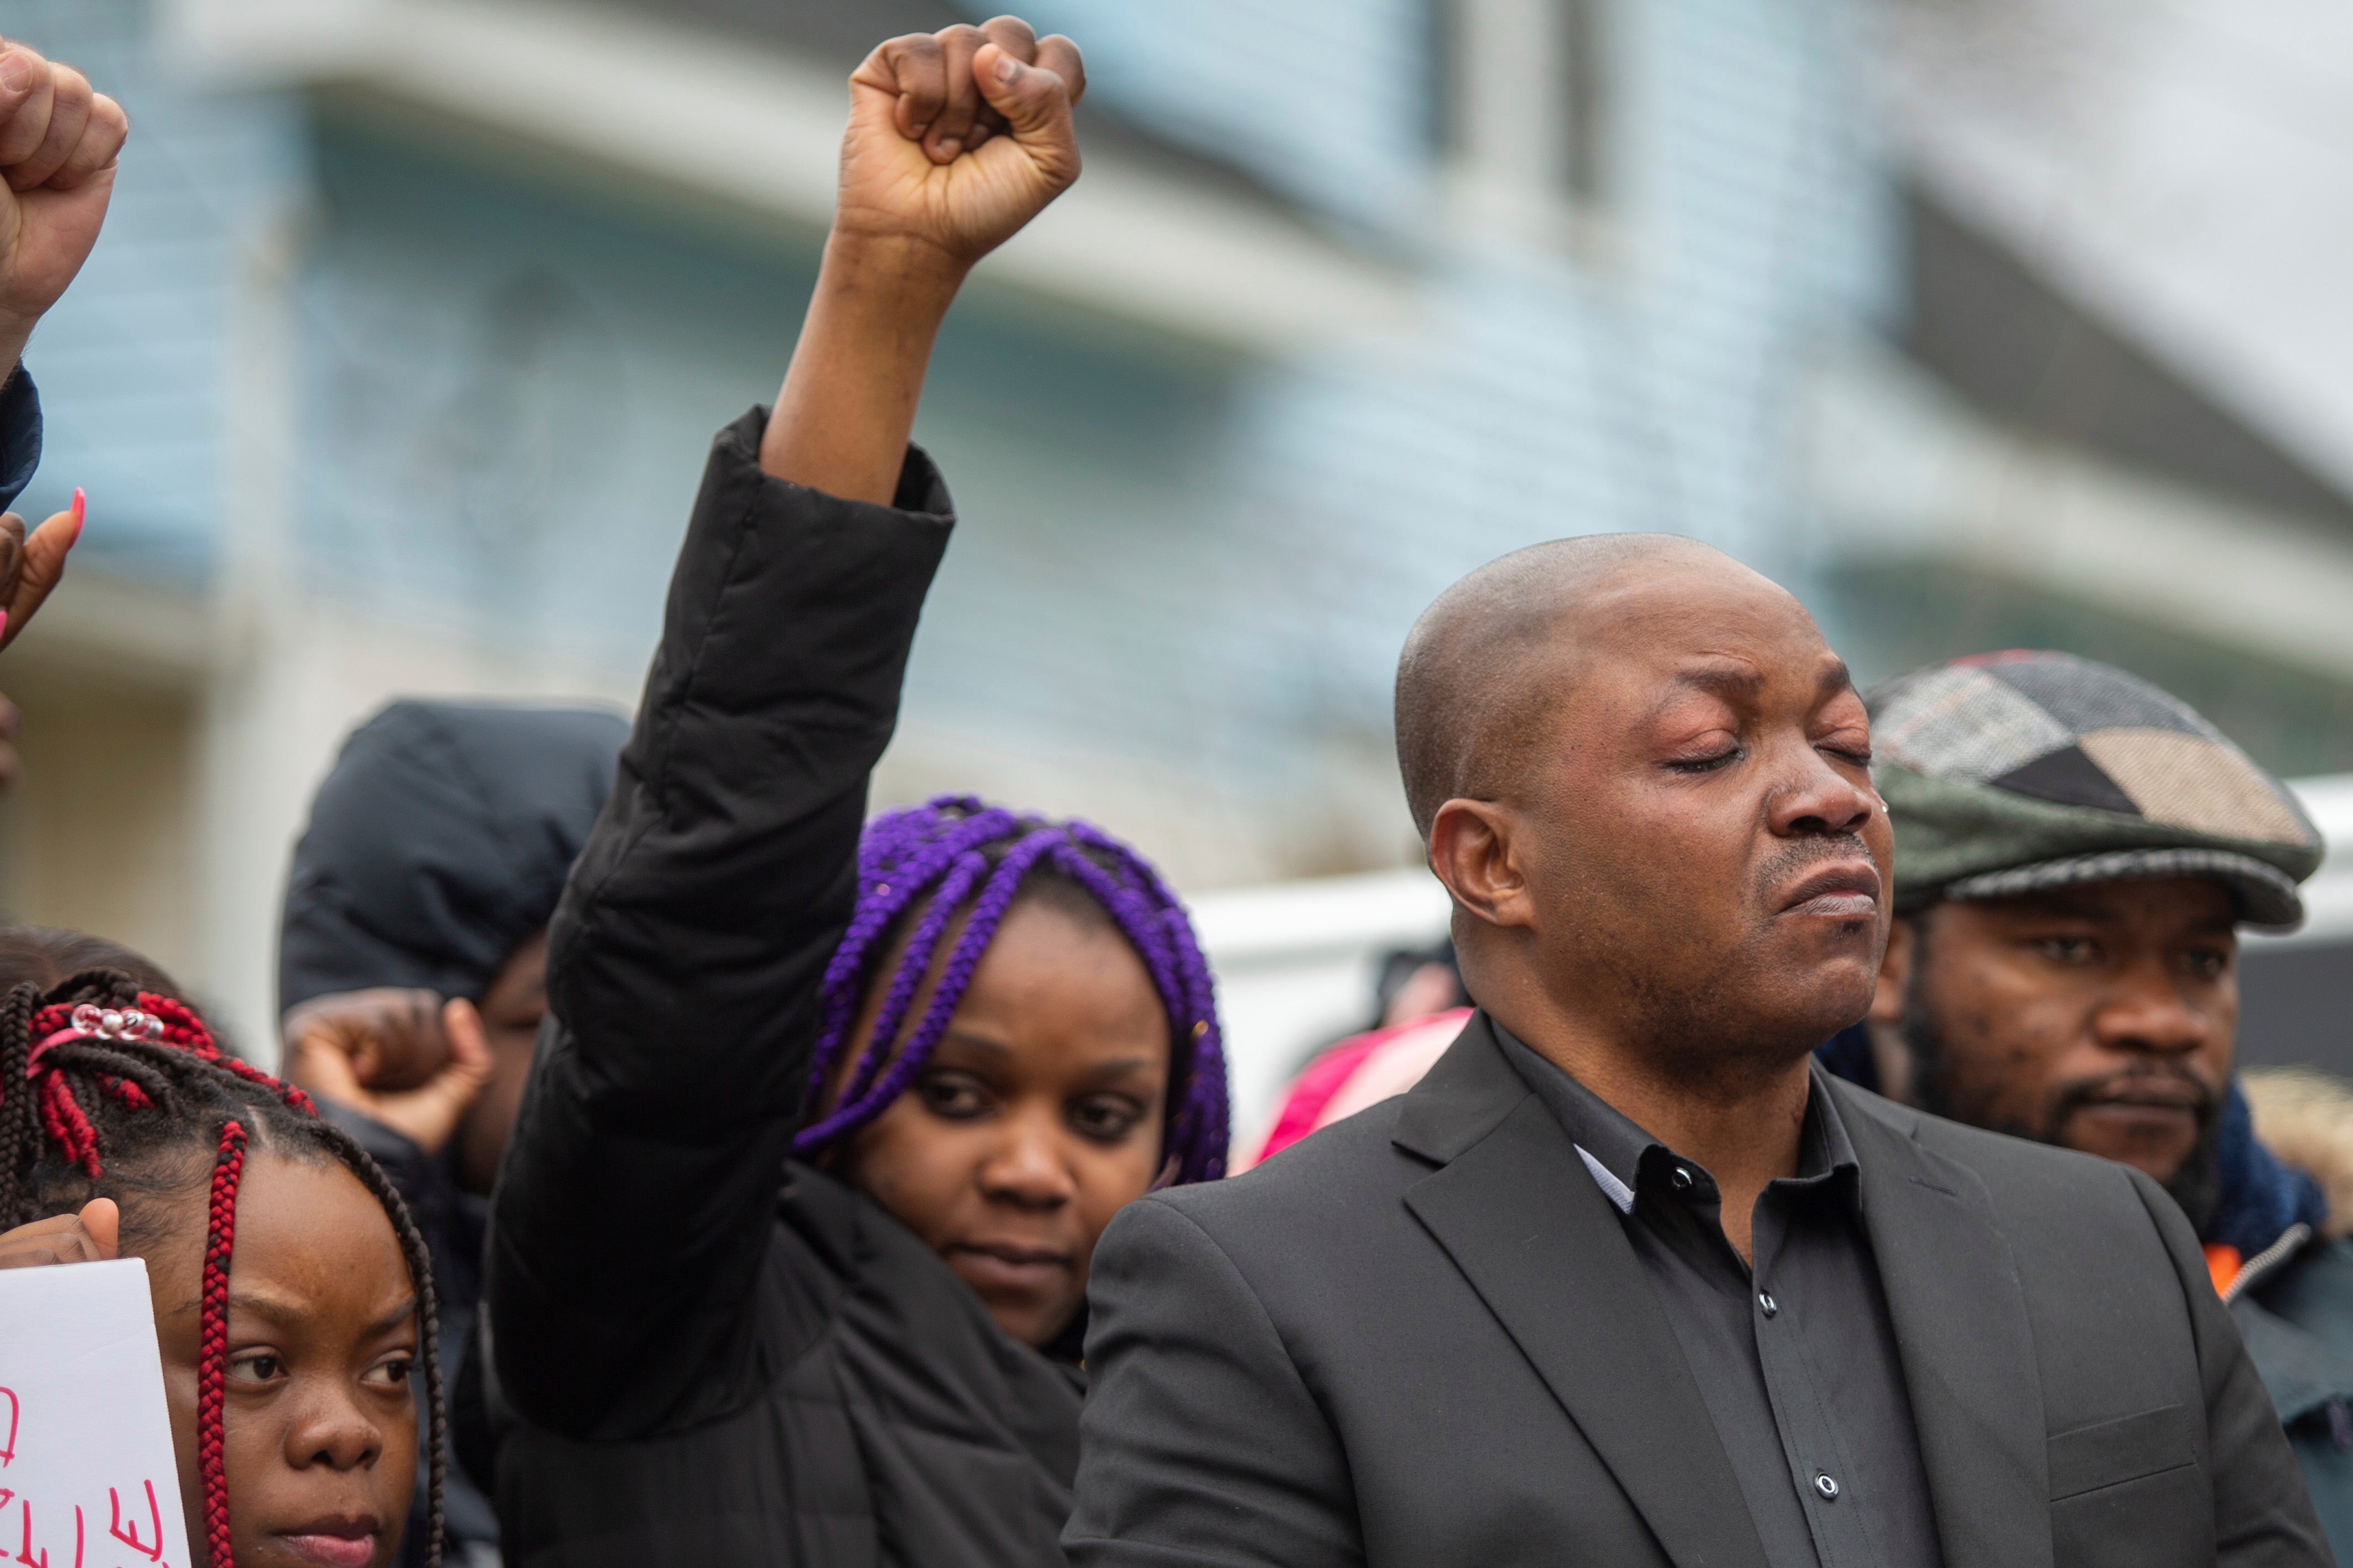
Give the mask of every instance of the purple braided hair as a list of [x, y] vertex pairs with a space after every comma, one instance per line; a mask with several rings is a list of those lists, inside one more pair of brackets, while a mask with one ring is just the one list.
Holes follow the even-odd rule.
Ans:
[[[855, 1064], [836, 1107], [796, 1136], [795, 1154], [808, 1159], [866, 1124], [905, 1090], [923, 1069], [1026, 877], [1047, 868], [1081, 887], [1100, 903], [1145, 963], [1170, 1018], [1173, 1045], [1166, 1147], [1178, 1184], [1217, 1179], [1225, 1170], [1229, 1130], [1226, 1071], [1211, 975], [1185, 909], [1154, 868], [1128, 846], [1082, 821], [1058, 823], [951, 795], [873, 818], [860, 836], [858, 904], [821, 984], [820, 1028], [809, 1081], [812, 1104], [819, 1104], [849, 1047], [852, 1020], [892, 933], [919, 900], [925, 900], [879, 1007], [871, 1042]], [[954, 918], [968, 902], [971, 910], [926, 1008], [909, 1030], [907, 1016]]]

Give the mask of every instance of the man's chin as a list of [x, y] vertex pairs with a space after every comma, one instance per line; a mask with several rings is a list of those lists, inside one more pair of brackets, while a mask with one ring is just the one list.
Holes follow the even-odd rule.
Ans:
[[1862, 1020], [1868, 1015], [1875, 991], [1877, 979], [1876, 963], [1834, 960], [1815, 964], [1802, 988], [1794, 988], [1784, 1008], [1775, 1010], [1788, 1017], [1786, 1032], [1792, 1039], [1808, 1039], [1817, 1046]]
[[2072, 1148], [2137, 1168], [2161, 1184], [2171, 1181], [2195, 1151], [2201, 1132], [2200, 1119], [2194, 1111], [2116, 1104], [2082, 1107], [2069, 1117], [2058, 1141]]
[[1681, 1070], [1704, 1076], [1777, 1074], [1867, 1015], [1876, 986], [1876, 965], [1869, 953], [1825, 953], [1813, 942], [1796, 952], [1788, 942], [1760, 943], [1725, 946], [1713, 971], [1683, 989], [1644, 996], [1642, 1025], [1657, 1049]]
[[2203, 1232], [2220, 1202], [2219, 1118], [2200, 1118], [2189, 1113], [2149, 1112], [2138, 1108], [2095, 1106], [2081, 1108], [2067, 1118], [2062, 1136], [2048, 1141], [2137, 1169], [2165, 1188], [2197, 1228]]

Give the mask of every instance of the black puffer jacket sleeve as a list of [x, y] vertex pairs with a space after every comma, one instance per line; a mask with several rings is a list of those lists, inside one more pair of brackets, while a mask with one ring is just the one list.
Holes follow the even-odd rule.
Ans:
[[928, 458], [911, 448], [894, 507], [849, 502], [767, 478], [756, 465], [765, 411], [755, 409], [717, 437], [670, 590], [664, 631], [614, 792], [574, 872], [551, 928], [550, 1015], [497, 1189], [487, 1262], [491, 1344], [501, 1396], [526, 1420], [566, 1436], [607, 1441], [645, 1436], [708, 1420], [757, 1395], [754, 1297], [814, 1044], [818, 984], [853, 904], [855, 856], [871, 771], [892, 734], [911, 640], [952, 524], [949, 499]]

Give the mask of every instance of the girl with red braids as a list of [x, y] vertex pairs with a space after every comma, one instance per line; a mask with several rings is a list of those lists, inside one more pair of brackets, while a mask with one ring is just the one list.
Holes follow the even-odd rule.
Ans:
[[[0, 998], [0, 1268], [138, 1256], [149, 1271], [188, 1535], [199, 1568], [385, 1568], [396, 1551], [417, 1479], [418, 1400], [410, 1375], [421, 1361], [429, 1420], [426, 1563], [439, 1563], [443, 1469], [439, 1375], [432, 1350], [433, 1291], [425, 1249], [396, 1192], [349, 1136], [317, 1117], [304, 1094], [221, 1052], [195, 1010], [132, 977], [154, 969], [129, 955], [127, 967], [83, 970], [51, 986], [20, 982]], [[7, 932], [6, 965], [22, 973], [31, 949], [100, 946], [62, 932]]]
[[616, 786], [550, 926], [548, 1025], [496, 1189], [485, 1274], [486, 1385], [503, 1551], [534, 1568], [737, 1564], [1018, 1568], [1057, 1563], [1077, 1457], [1085, 1289], [1095, 1242], [1115, 1211], [1158, 1184], [1218, 1176], [1226, 1152], [1226, 1085], [1208, 972], [1183, 910], [1151, 867], [1100, 831], [947, 797], [863, 825], [869, 773], [891, 735], [915, 621], [953, 521], [944, 485], [908, 437], [933, 335], [966, 268], [1039, 212], [1078, 172], [1070, 107], [1083, 84], [1076, 48], [1002, 19], [882, 45], [855, 74], [839, 208], [816, 294], [774, 416], [758, 410], [719, 437], [672, 581], [666, 627]]

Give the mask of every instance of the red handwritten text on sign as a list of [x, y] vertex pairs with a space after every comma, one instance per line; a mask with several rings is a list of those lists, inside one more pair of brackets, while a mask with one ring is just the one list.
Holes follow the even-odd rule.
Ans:
[[[141, 1564], [172, 1568], [164, 1560], [162, 1507], [153, 1479], [141, 1479], [133, 1488], [107, 1488], [111, 1542], [100, 1542], [93, 1551], [82, 1505], [73, 1499], [37, 1499], [0, 1486], [0, 1568], [13, 1563], [26, 1568], [137, 1568]], [[24, 1404], [14, 1391], [0, 1386], [0, 1402], [7, 1406], [6, 1444], [0, 1451], [0, 1468], [15, 1462]], [[5, 1529], [11, 1506], [17, 1515], [14, 1532]], [[125, 1519], [122, 1494], [129, 1491], [132, 1513]], [[27, 1448], [28, 1455], [38, 1438], [37, 1421]], [[16, 1544], [13, 1554], [6, 1547], [12, 1536]]]
[[61, 1267], [0, 1270], [0, 1568], [189, 1568], [192, 1559], [178, 1484], [179, 1474], [154, 1321], [153, 1293], [144, 1261], [132, 1258]]

